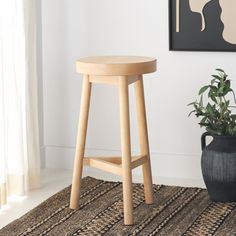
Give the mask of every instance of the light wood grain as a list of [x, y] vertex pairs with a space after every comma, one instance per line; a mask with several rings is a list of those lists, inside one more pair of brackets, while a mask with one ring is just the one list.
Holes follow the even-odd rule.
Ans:
[[93, 75], [102, 75], [121, 76], [145, 74], [150, 73], [156, 71], [156, 60], [157, 59], [148, 57], [128, 56], [101, 56], [99, 57], [90, 57], [86, 58], [78, 59], [76, 63], [76, 68], [78, 73]]
[[[133, 200], [132, 177], [132, 170], [140, 165], [143, 167], [144, 187], [145, 197], [146, 203], [151, 204], [153, 201], [151, 167], [149, 149], [145, 106], [143, 85], [142, 74], [154, 72], [156, 69], [156, 59], [152, 58], [144, 57], [115, 56], [109, 57], [94, 57], [79, 59], [76, 64], [78, 72], [89, 75], [84, 76], [78, 132], [72, 185], [70, 205], [70, 208], [75, 209], [79, 207], [79, 202], [81, 179], [83, 164], [103, 170], [118, 175], [122, 175], [123, 183], [124, 225], [133, 225]], [[121, 137], [121, 157], [104, 157], [100, 158], [96, 157], [88, 158], [84, 158], [86, 136], [89, 108], [91, 89], [91, 83], [100, 83], [118, 86], [119, 90], [120, 115]], [[140, 147], [141, 154], [137, 156], [131, 157], [130, 125], [129, 104], [129, 95], [128, 86], [133, 83], [135, 84], [137, 107], [137, 111], [139, 131]]]
[[[84, 157], [84, 162], [83, 160], [84, 165], [86, 165], [103, 170], [114, 174], [121, 175], [122, 162], [122, 158], [120, 157]], [[147, 156], [145, 155], [139, 155], [137, 156], [132, 156], [131, 159], [131, 169], [134, 169], [142, 165], [147, 162]]]
[[118, 175], [122, 175], [122, 169], [121, 165], [112, 163], [111, 161], [107, 161], [103, 159], [99, 158], [84, 158], [84, 164], [96, 168]]
[[140, 166], [141, 165], [145, 164], [147, 161], [147, 156], [145, 155], [140, 155], [138, 156], [132, 157], [131, 166], [132, 169], [134, 169]]
[[112, 85], [118, 85], [119, 76], [108, 76], [94, 75], [90, 75], [89, 78], [90, 82], [93, 83], [105, 84]]
[[135, 83], [138, 79], [139, 81], [139, 75], [131, 75], [133, 76], [128, 76], [128, 83], [129, 85]]
[[[121, 157], [119, 156], [120, 157], [114, 156], [110, 157], [95, 157], [95, 158], [103, 160], [108, 162], [112, 162], [110, 163], [121, 165], [122, 161], [121, 163]], [[94, 158], [93, 156], [92, 158]]]
[[78, 131], [77, 138], [76, 147], [76, 151], [74, 165], [71, 194], [70, 204], [70, 208], [73, 209], [77, 209], [79, 206], [79, 200], [81, 184], [82, 171], [83, 167], [83, 160], [85, 148], [87, 129], [89, 110], [91, 91], [91, 84], [89, 81], [89, 76], [85, 75], [83, 81], [83, 86], [82, 90], [81, 103], [79, 119]]
[[119, 78], [119, 91], [120, 113], [121, 135], [121, 141], [122, 163], [122, 168], [123, 190], [124, 212], [124, 221], [125, 225], [132, 225], [133, 223], [133, 197], [132, 182], [131, 159], [131, 153], [130, 130], [130, 125], [129, 106], [129, 102], [128, 83], [127, 79], [123, 78]]
[[140, 149], [141, 155], [146, 155], [147, 157], [147, 161], [143, 164], [142, 168], [143, 170], [144, 188], [145, 196], [145, 200], [147, 204], [151, 204], [153, 203], [153, 199], [152, 178], [151, 165], [150, 158], [149, 145], [148, 136], [147, 123], [146, 116], [145, 101], [143, 83], [143, 79], [141, 75], [139, 80], [135, 83], [136, 100], [137, 106], [137, 113], [138, 123], [139, 133]]
[[122, 76], [108, 76], [94, 75], [90, 75], [89, 77], [89, 81], [92, 83], [106, 84], [111, 85], [118, 85], [119, 81], [119, 78], [127, 79], [128, 80], [128, 84], [131, 84], [136, 82], [139, 78], [139, 76], [137, 75], [132, 75], [124, 77], [125, 76], [120, 77]]

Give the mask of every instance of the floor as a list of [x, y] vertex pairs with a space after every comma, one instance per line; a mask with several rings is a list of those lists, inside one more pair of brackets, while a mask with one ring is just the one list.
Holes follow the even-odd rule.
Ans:
[[[14, 220], [20, 217], [32, 209], [51, 196], [71, 184], [72, 176], [72, 170], [52, 169], [43, 169], [42, 172], [42, 181], [41, 188], [28, 193], [27, 196], [12, 197], [8, 200], [8, 204], [1, 207], [0, 210], [0, 229]], [[84, 169], [84, 176], [90, 175], [96, 178], [101, 178], [105, 180], [112, 180], [117, 181], [122, 180], [118, 177], [111, 175], [105, 175], [98, 171], [91, 171]]]
[[[20, 217], [39, 204], [51, 196], [69, 185], [70, 185], [72, 177], [72, 170], [50, 169], [42, 170], [42, 183], [41, 188], [33, 191], [27, 194], [27, 196], [15, 197], [10, 198], [7, 205], [0, 208], [0, 229], [14, 220]], [[201, 182], [192, 180], [174, 179], [176, 180], [165, 178], [158, 178], [158, 182], [154, 177], [153, 182], [156, 183], [168, 185], [194, 186], [199, 187], [204, 187], [204, 184]], [[106, 180], [121, 181], [121, 178], [111, 174], [107, 174], [101, 171], [93, 169], [88, 169], [84, 168], [84, 176], [88, 175], [97, 178]], [[134, 175], [133, 178], [133, 182], [142, 182], [142, 178]]]
[[30, 210], [35, 207], [55, 193], [59, 191], [68, 186], [71, 182], [72, 175], [72, 171], [64, 170], [47, 170], [42, 170], [42, 184], [41, 188], [28, 193], [27, 196], [17, 197], [10, 198], [8, 204], [0, 208], [0, 229], [14, 220], [18, 218], [26, 213]]

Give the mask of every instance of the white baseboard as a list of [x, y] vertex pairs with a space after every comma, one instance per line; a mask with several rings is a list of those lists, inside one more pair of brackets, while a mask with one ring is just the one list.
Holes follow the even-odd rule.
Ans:
[[[151, 153], [152, 168], [153, 182], [157, 184], [173, 185], [178, 186], [201, 187], [205, 187], [201, 172], [200, 161], [200, 155], [169, 154], [167, 153]], [[45, 152], [46, 168], [67, 169], [73, 169], [74, 153], [75, 151], [73, 147], [65, 147], [45, 146]], [[93, 176], [98, 178], [100, 177], [105, 179], [116, 180], [120, 178], [114, 176], [95, 169], [85, 167], [84, 174]], [[118, 151], [95, 149], [86, 149], [86, 156], [109, 156], [113, 155], [115, 156], [120, 155]], [[141, 168], [138, 168], [133, 171], [133, 178], [135, 182], [142, 182], [142, 175]]]

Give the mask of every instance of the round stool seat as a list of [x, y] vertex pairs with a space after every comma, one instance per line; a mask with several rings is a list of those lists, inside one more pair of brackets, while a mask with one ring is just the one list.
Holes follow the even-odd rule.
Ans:
[[114, 76], [140, 75], [155, 72], [156, 70], [156, 59], [150, 57], [128, 56], [100, 56], [98, 57], [90, 57], [84, 58], [77, 60], [76, 65], [77, 72], [84, 74], [91, 75]]

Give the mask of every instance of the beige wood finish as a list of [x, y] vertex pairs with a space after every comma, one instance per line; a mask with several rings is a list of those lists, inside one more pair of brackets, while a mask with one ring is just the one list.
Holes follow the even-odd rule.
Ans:
[[180, 32], [180, 0], [176, 0], [176, 32]]
[[89, 81], [92, 83], [97, 83], [112, 85], [118, 85], [118, 78], [119, 80], [118, 76], [105, 76], [99, 75], [101, 76], [90, 75], [89, 77]]
[[83, 167], [83, 160], [85, 148], [87, 129], [88, 118], [90, 101], [91, 93], [91, 84], [87, 75], [85, 75], [83, 80], [83, 84], [81, 102], [78, 130], [76, 147], [76, 151], [74, 163], [74, 169], [73, 173], [72, 186], [70, 204], [70, 208], [73, 209], [77, 209], [79, 205], [79, 200], [81, 184], [82, 171]]
[[138, 167], [146, 163], [147, 161], [147, 156], [145, 155], [139, 155], [139, 156], [132, 158], [131, 164], [131, 168], [134, 169], [137, 167]]
[[[114, 174], [121, 175], [122, 175], [122, 158], [120, 157], [84, 157], [83, 162], [84, 165], [88, 165], [88, 166], [97, 168]], [[140, 156], [135, 156], [131, 157], [131, 170], [136, 168], [144, 164], [148, 161], [147, 156], [148, 155], [138, 155]]]
[[143, 172], [144, 184], [145, 200], [147, 204], [152, 204], [153, 202], [153, 198], [152, 179], [151, 166], [149, 148], [149, 147], [147, 124], [146, 116], [145, 101], [143, 83], [143, 79], [141, 75], [139, 80], [135, 83], [136, 101], [137, 105], [137, 109], [138, 125], [139, 131], [140, 149], [141, 155], [145, 155], [147, 158], [147, 162], [142, 165]]
[[107, 161], [101, 158], [84, 158], [84, 164], [86, 165], [90, 165], [88, 166], [93, 167], [112, 173], [118, 175], [122, 175], [122, 169], [120, 164], [115, 164], [110, 161]]
[[[92, 83], [99, 83], [111, 85], [117, 85], [119, 84], [119, 80], [120, 76], [103, 76], [99, 75], [101, 76], [90, 75], [89, 77], [89, 81]], [[127, 76], [128, 84], [130, 84], [135, 83], [138, 79], [139, 81], [139, 76], [137, 75], [129, 75], [131, 76]]]
[[126, 56], [105, 56], [103, 57], [92, 57], [84, 58], [77, 60], [76, 64], [77, 72], [84, 74], [95, 75], [109, 75], [113, 76], [132, 75], [137, 75], [149, 73], [156, 71], [156, 59], [148, 57]]
[[121, 135], [121, 141], [122, 163], [122, 167], [123, 187], [123, 191], [124, 213], [124, 223], [127, 225], [132, 225], [133, 223], [133, 195], [132, 184], [131, 161], [131, 153], [130, 130], [130, 124], [129, 109], [129, 105], [128, 84], [127, 79], [123, 78], [119, 78], [119, 89], [120, 109], [120, 113]]
[[221, 13], [221, 21], [222, 21], [224, 25], [223, 36], [224, 40], [232, 44], [236, 44], [236, 32], [235, 28], [236, 16], [235, 12], [236, 8], [236, 1], [234, 0], [221, 0], [219, 1], [221, 8], [222, 12]]
[[[102, 162], [106, 161], [104, 162], [115, 164], [118, 166], [122, 167], [122, 161], [121, 157], [84, 157], [84, 164], [92, 166], [90, 164], [90, 160], [101, 160]], [[133, 169], [141, 165], [142, 165], [147, 162], [147, 160], [146, 155], [140, 155], [136, 156], [132, 156], [131, 161], [131, 169]], [[94, 166], [97, 168], [99, 168], [99, 166]]]
[[[142, 165], [143, 170], [145, 201], [149, 204], [153, 204], [152, 178], [148, 138], [146, 115], [142, 74], [154, 72], [156, 69], [156, 59], [144, 57], [130, 57], [97, 57], [81, 59], [77, 61], [77, 71], [85, 74], [82, 91], [82, 95], [78, 133], [76, 148], [70, 205], [70, 208], [77, 209], [79, 205], [80, 187], [83, 164], [116, 174], [122, 176], [123, 182], [124, 223], [127, 225], [132, 225], [134, 221], [133, 218], [133, 201], [132, 178], [132, 169]], [[90, 100], [91, 88], [91, 83], [103, 83], [117, 86], [119, 90], [121, 141], [121, 157], [84, 157], [85, 144]], [[131, 157], [130, 125], [129, 106], [129, 94], [128, 85], [134, 83], [135, 87], [136, 95], [140, 145], [140, 149], [141, 155]]]

